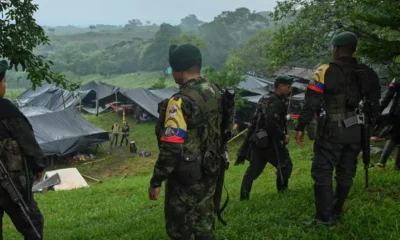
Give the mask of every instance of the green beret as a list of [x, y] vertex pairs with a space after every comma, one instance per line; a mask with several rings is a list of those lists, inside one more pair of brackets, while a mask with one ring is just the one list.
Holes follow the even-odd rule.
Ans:
[[2, 60], [1, 62], [0, 60], [0, 73], [4, 73], [6, 72], [8, 68], [8, 64], [6, 60]]
[[176, 71], [181, 72], [191, 67], [197, 63], [201, 63], [202, 59], [202, 55], [200, 49], [194, 45], [190, 44], [185, 44], [178, 46], [176, 45], [172, 45], [169, 50], [169, 62], [172, 69]]
[[281, 84], [293, 84], [294, 78], [290, 76], [286, 75], [281, 75], [277, 77], [276, 77], [275, 81]]
[[333, 46], [338, 47], [343, 47], [348, 48], [355, 51], [356, 49], [358, 40], [357, 35], [351, 32], [342, 32], [334, 37], [332, 43]]

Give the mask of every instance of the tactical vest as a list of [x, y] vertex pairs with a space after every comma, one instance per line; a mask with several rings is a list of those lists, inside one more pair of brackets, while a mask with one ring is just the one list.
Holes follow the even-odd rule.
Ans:
[[[198, 157], [199, 149], [203, 159], [203, 169], [206, 175], [217, 175], [219, 168], [219, 158], [222, 145], [221, 126], [223, 114], [223, 99], [219, 88], [210, 83], [201, 83], [203, 84], [195, 85], [191, 88], [184, 88], [176, 95], [182, 95], [192, 100], [200, 110], [202, 117], [195, 122], [188, 123], [187, 130], [187, 137], [188, 141], [185, 140], [184, 147], [184, 151], [185, 158]], [[215, 97], [207, 98], [204, 91], [212, 91], [215, 93]], [[206, 88], [211, 88], [208, 90], [202, 90]], [[205, 84], [209, 86], [204, 87]]]
[[357, 73], [359, 66], [357, 65], [353, 65], [339, 61], [335, 61], [330, 63], [335, 65], [339, 67], [345, 77], [338, 80], [337, 84], [341, 85], [340, 92], [335, 94], [327, 93], [324, 94], [324, 99], [325, 109], [330, 117], [334, 121], [341, 121], [349, 117], [354, 115], [354, 110], [359, 107], [359, 103], [362, 97], [362, 91], [361, 80]]

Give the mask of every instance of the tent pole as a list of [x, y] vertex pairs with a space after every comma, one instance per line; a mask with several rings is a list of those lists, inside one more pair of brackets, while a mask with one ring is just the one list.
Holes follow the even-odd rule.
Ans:
[[82, 111], [82, 95], [80, 95], [80, 108], [79, 109], [81, 113]]
[[99, 112], [98, 110], [99, 106], [99, 102], [100, 101], [96, 100], [96, 116], [98, 116]]
[[116, 105], [117, 117], [119, 112], [118, 109], [118, 104], [117, 91], [115, 93], [116, 103]]
[[104, 146], [103, 144], [100, 144], [107, 153], [109, 156], [110, 152], [108, 152], [108, 151]]
[[64, 107], [64, 111], [66, 109], [64, 96], [64, 92], [60, 93], [62, 94], [62, 98]]

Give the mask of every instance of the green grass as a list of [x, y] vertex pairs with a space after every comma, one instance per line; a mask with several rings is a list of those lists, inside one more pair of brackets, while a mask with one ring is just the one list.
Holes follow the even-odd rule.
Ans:
[[[120, 87], [127, 88], [147, 88], [158, 81], [162, 74], [158, 72], [140, 72], [136, 73], [133, 73], [113, 76], [109, 77], [105, 77], [100, 75], [90, 75], [79, 78], [83, 85], [91, 81], [99, 81]], [[177, 86], [172, 78], [173, 77], [168, 77], [166, 81], [167, 86]]]
[[7, 98], [11, 100], [15, 100], [19, 95], [25, 91], [25, 89], [7, 89], [6, 91], [5, 98]]
[[[305, 147], [299, 147], [292, 141], [289, 145], [294, 166], [293, 174], [290, 181], [290, 190], [283, 194], [277, 194], [275, 186], [275, 170], [270, 164], [254, 183], [250, 202], [239, 202], [239, 189], [243, 175], [248, 165], [240, 166], [231, 166], [226, 176], [226, 182], [230, 195], [230, 203], [223, 215], [229, 226], [223, 227], [218, 223], [216, 233], [218, 239], [370, 239], [399, 239], [400, 225], [398, 215], [400, 210], [399, 173], [392, 170], [393, 162], [384, 170], [375, 168], [370, 170], [370, 188], [365, 191], [363, 169], [360, 162], [354, 185], [344, 208], [346, 214], [342, 221], [332, 228], [302, 226], [301, 221], [310, 220], [314, 215], [313, 184], [310, 174], [312, 149], [310, 141]], [[158, 201], [149, 201], [147, 191], [154, 162], [157, 156], [156, 140], [154, 136], [154, 123], [147, 123], [133, 126], [132, 137], [137, 143], [139, 150], [146, 149], [155, 154], [150, 158], [131, 157], [127, 148], [118, 148], [104, 161], [91, 165], [78, 165], [78, 169], [82, 172], [102, 178], [103, 183], [90, 183], [90, 188], [67, 191], [49, 192], [35, 195], [45, 218], [45, 239], [136, 239], [150, 240], [167, 239], [164, 226], [163, 207], [164, 194]], [[85, 117], [97, 125], [108, 129], [116, 118], [115, 114], [98, 118], [87, 115]], [[22, 239], [6, 216], [4, 232], [5, 239]], [[235, 161], [235, 154], [242, 138], [229, 144], [231, 161]], [[374, 155], [373, 159], [374, 163], [379, 156]], [[126, 178], [121, 180], [124, 173], [128, 174]], [[128, 118], [128, 122], [133, 123], [134, 119]]]

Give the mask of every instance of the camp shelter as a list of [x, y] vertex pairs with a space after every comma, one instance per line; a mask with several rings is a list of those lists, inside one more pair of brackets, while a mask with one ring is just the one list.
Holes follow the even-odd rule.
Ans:
[[61, 156], [84, 150], [89, 147], [94, 146], [109, 141], [109, 133], [96, 127], [81, 116], [77, 109], [73, 108], [55, 112], [50, 112], [42, 114], [38, 113], [37, 115], [28, 113], [34, 111], [27, 108], [23, 108], [23, 113], [28, 115], [28, 119], [32, 126], [34, 131], [35, 137], [44, 153], [46, 156], [50, 156], [54, 155]]

